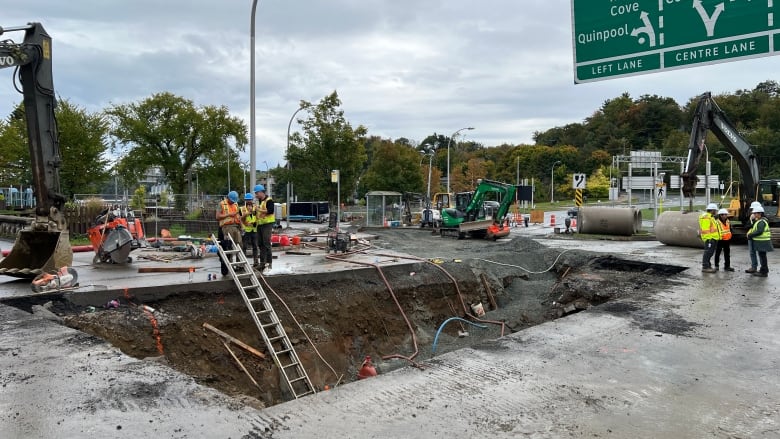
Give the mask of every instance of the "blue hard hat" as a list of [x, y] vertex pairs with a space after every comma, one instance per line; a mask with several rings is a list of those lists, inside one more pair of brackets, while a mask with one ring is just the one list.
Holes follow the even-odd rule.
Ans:
[[261, 184], [256, 184], [254, 188], [254, 192], [265, 192], [265, 187]]
[[238, 201], [238, 193], [235, 191], [230, 191], [228, 194], [228, 199], [234, 203]]
[[254, 195], [250, 193], [246, 193], [244, 197], [244, 200], [249, 201], [254, 200]]

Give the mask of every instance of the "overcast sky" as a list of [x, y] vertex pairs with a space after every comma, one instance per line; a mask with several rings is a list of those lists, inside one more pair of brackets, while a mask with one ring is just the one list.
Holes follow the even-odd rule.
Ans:
[[[779, 58], [771, 57], [574, 85], [570, 0], [329, 0], [259, 0], [256, 24], [256, 129], [258, 170], [283, 164], [288, 121], [301, 99], [316, 102], [336, 89], [347, 118], [353, 126], [365, 125], [371, 135], [394, 139], [404, 137], [416, 142], [435, 132], [449, 136], [461, 127], [474, 126], [461, 137], [486, 145], [532, 143], [533, 132], [584, 120], [606, 101], [627, 91], [634, 98], [647, 94], [671, 97], [681, 104], [707, 90], [715, 93], [754, 88], [758, 82], [777, 78]], [[250, 0], [8, 0], [0, 11], [0, 26], [15, 26], [40, 21], [53, 39], [54, 84], [58, 95], [90, 111], [99, 111], [112, 104], [134, 103], [164, 90], [191, 100], [197, 105], [224, 105], [249, 126], [250, 88]], [[0, 117], [5, 117], [21, 99], [12, 86], [12, 69], [0, 70]], [[2, 37], [21, 41], [22, 33], [14, 32]]]

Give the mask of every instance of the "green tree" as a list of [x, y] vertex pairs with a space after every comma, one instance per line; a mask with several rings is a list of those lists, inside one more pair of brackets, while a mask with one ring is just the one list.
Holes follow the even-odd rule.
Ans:
[[109, 147], [103, 142], [108, 132], [108, 124], [104, 116], [99, 113], [89, 113], [83, 108], [76, 106], [65, 100], [60, 100], [56, 113], [58, 122], [60, 151], [62, 159], [60, 170], [60, 180], [63, 194], [69, 197], [76, 193], [97, 193], [102, 186], [111, 178], [108, 169], [109, 164], [106, 155]]
[[[243, 151], [247, 142], [247, 128], [240, 119], [231, 115], [226, 107], [207, 106], [197, 107], [191, 101], [164, 91], [137, 103], [112, 106], [105, 111], [111, 122], [110, 133], [115, 142], [113, 150], [122, 153], [117, 168], [124, 181], [140, 181], [149, 168], [158, 167], [176, 195], [176, 208], [183, 209], [185, 200], [181, 195], [186, 193], [192, 170], [199, 168], [208, 168], [221, 177], [227, 174], [229, 165], [230, 174], [237, 177], [230, 183], [241, 181], [242, 170], [232, 149]], [[207, 185], [210, 179], [207, 175], [199, 180]]]
[[330, 181], [331, 170], [340, 170], [341, 199], [345, 199], [354, 192], [366, 160], [365, 142], [366, 128], [361, 125], [354, 129], [345, 118], [338, 95], [336, 91], [325, 97], [316, 105], [303, 101], [302, 104], [309, 107], [308, 119], [300, 119], [302, 130], [291, 135], [287, 158], [291, 165], [290, 181], [294, 184], [296, 195], [302, 200], [327, 200], [336, 203], [336, 185]]
[[[69, 199], [74, 193], [95, 193], [109, 179], [108, 164], [105, 154], [108, 149], [104, 142], [107, 131], [107, 123], [102, 115], [90, 113], [66, 100], [60, 100], [55, 109], [61, 163], [59, 168], [60, 190]], [[32, 185], [32, 171], [24, 107], [20, 104], [5, 121], [0, 122], [0, 186]]]
[[30, 169], [29, 149], [27, 141], [27, 136], [24, 118], [24, 112], [23, 108], [20, 104], [6, 120], [0, 121], [0, 187], [5, 187], [18, 186], [21, 184], [30, 185], [32, 181], [32, 175]]
[[415, 192], [419, 193], [426, 192], [422, 189], [427, 183], [427, 175], [424, 181], [422, 173], [421, 162], [424, 158], [427, 166], [427, 159], [414, 149], [408, 146], [390, 143], [380, 145], [374, 149], [373, 160], [365, 174], [361, 179], [361, 187], [365, 191], [378, 190], [404, 192]]
[[139, 186], [134, 192], [130, 201], [131, 207], [137, 210], [141, 210], [145, 209], [146, 205], [146, 191], [144, 186]]

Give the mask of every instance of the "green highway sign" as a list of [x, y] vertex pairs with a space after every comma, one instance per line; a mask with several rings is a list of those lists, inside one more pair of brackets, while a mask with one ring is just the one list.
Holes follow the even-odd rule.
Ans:
[[773, 0], [572, 0], [572, 12], [575, 83], [581, 83], [653, 72], [778, 54], [780, 50], [780, 29], [775, 27], [775, 10], [780, 11]]

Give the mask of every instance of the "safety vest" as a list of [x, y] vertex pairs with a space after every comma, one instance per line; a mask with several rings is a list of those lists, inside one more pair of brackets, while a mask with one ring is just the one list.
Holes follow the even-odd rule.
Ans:
[[[266, 197], [265, 199], [261, 201], [258, 209], [259, 215], [258, 214], [257, 224], [260, 225], [272, 223], [275, 223], [275, 213], [268, 214], [267, 202], [271, 201], [271, 207], [274, 204], [270, 197]], [[265, 214], [265, 216], [262, 215]]]
[[243, 219], [242, 226], [245, 232], [256, 232], [256, 222], [255, 207], [253, 206], [249, 209], [246, 205], [241, 207], [242, 221]]
[[720, 236], [718, 229], [715, 223], [715, 218], [708, 212], [706, 212], [700, 216], [699, 221], [700, 231], [700, 235], [701, 239], [705, 241], [710, 240], [718, 240]]
[[730, 229], [730, 221], [727, 219], [725, 222], [718, 220], [717, 223], [720, 233], [720, 239], [725, 241], [726, 240], [730, 240], [732, 237], [732, 233]]
[[238, 213], [238, 205], [235, 203], [230, 203], [226, 200], [224, 200], [220, 203], [220, 207], [224, 215], [228, 215], [219, 220], [220, 227], [235, 224], [239, 224], [238, 220], [234, 218], [231, 214]]
[[754, 223], [749, 232], [749, 234], [756, 232], [757, 228], [759, 222], [764, 222], [765, 224], [764, 230], [761, 235], [756, 236], [752, 238], [755, 241], [771, 241], [771, 233], [768, 221], [765, 217], [762, 217]]

